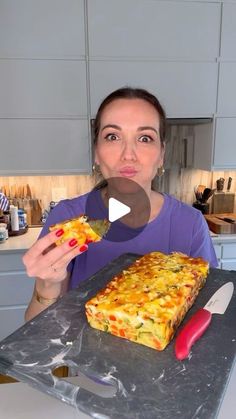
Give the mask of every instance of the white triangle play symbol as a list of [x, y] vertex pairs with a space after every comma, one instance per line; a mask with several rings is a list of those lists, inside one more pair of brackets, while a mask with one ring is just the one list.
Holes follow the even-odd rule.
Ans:
[[110, 222], [113, 222], [117, 220], [127, 214], [131, 212], [131, 211], [130, 207], [117, 200], [114, 198], [109, 198], [108, 213], [108, 217]]

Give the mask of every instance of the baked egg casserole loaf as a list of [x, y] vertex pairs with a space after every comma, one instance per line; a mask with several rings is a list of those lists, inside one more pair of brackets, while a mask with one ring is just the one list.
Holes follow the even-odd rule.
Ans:
[[87, 320], [92, 327], [158, 350], [163, 350], [171, 340], [176, 329], [195, 300], [199, 291], [204, 284], [209, 270], [209, 264], [201, 258], [195, 258], [179, 253], [174, 253], [167, 255], [160, 252], [152, 252], [145, 255], [136, 261], [129, 267], [114, 277], [103, 290], [99, 291], [97, 295], [88, 301], [85, 305]]
[[100, 241], [107, 232], [110, 226], [110, 222], [105, 219], [103, 220], [91, 219], [86, 215], [83, 214], [78, 217], [58, 223], [49, 227], [50, 232], [51, 231], [59, 229], [64, 229], [64, 234], [56, 242], [57, 245], [64, 243], [67, 239], [75, 238], [78, 242], [79, 246], [80, 245], [87, 243]]

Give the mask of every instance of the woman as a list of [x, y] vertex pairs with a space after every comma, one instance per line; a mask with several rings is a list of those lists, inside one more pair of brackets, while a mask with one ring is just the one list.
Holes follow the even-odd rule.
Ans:
[[[92, 193], [91, 206], [87, 201], [91, 198], [91, 193], [69, 200], [61, 201], [54, 209], [48, 218], [40, 238], [24, 256], [23, 260], [29, 277], [36, 277], [35, 288], [32, 298], [26, 312], [26, 320], [30, 319], [54, 302], [70, 288], [76, 287], [80, 281], [85, 280], [112, 260], [124, 253], [129, 252], [144, 254], [155, 250], [167, 253], [174, 251], [179, 251], [194, 257], [201, 256], [210, 262], [211, 267], [217, 266], [217, 261], [205, 219], [200, 212], [168, 195], [159, 193], [152, 189], [152, 182], [157, 172], [163, 165], [165, 146], [165, 113], [155, 96], [143, 89], [121, 88], [109, 95], [101, 104], [94, 122], [95, 163], [100, 166], [100, 170], [105, 180]], [[103, 239], [99, 242], [81, 246], [80, 247], [74, 238], [57, 247], [53, 246], [55, 242], [64, 232], [60, 230], [55, 232], [48, 233], [48, 227], [53, 224], [79, 215], [90, 211], [94, 218], [107, 218], [107, 212], [108, 200], [114, 190], [119, 193], [118, 189], [122, 188], [122, 179], [129, 180], [126, 184], [139, 185], [144, 190], [149, 201], [150, 210], [146, 226], [136, 234], [139, 223], [132, 224], [132, 215], [126, 223], [119, 223], [119, 232], [123, 240], [109, 240]], [[142, 200], [136, 199], [136, 206], [137, 213], [142, 212], [142, 205], [147, 206]], [[129, 195], [135, 196], [134, 189], [130, 188]], [[118, 178], [121, 182], [116, 182]]]

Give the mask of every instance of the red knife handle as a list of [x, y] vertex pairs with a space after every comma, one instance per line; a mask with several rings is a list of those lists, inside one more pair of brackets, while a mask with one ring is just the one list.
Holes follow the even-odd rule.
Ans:
[[201, 336], [204, 333], [211, 321], [212, 315], [207, 309], [201, 308], [195, 313], [181, 330], [176, 339], [175, 346], [175, 353], [177, 359], [182, 360], [188, 357], [190, 350], [192, 346]]

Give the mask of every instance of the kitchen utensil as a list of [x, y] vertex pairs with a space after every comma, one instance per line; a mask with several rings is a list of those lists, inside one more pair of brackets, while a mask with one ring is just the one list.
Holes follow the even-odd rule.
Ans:
[[226, 217], [221, 217], [217, 216], [219, 217], [215, 217], [226, 222], [228, 222], [234, 224], [236, 223], [236, 220], [232, 218]]
[[203, 215], [204, 214], [208, 214], [209, 212], [209, 204], [205, 202], [197, 201], [193, 203], [193, 207], [201, 211]]
[[178, 335], [176, 339], [175, 346], [175, 352], [177, 359], [181, 360], [187, 358], [189, 354], [190, 350], [192, 346], [202, 335], [206, 330], [210, 323], [212, 318], [212, 314], [224, 314], [233, 295], [234, 286], [232, 282], [228, 282], [218, 289], [203, 308], [201, 308], [196, 312], [182, 329]]
[[26, 196], [30, 198], [32, 198], [32, 194], [31, 189], [28, 183], [26, 186]]
[[219, 178], [216, 182], [217, 187], [217, 191], [222, 191], [224, 189], [224, 185], [225, 179], [221, 177], [222, 178]]
[[[220, 213], [216, 214], [213, 214], [205, 215], [205, 218], [208, 224], [209, 229], [213, 232], [217, 234], [235, 234], [236, 232], [236, 213], [226, 213], [218, 214]], [[225, 221], [224, 218], [229, 219], [230, 219], [235, 222], [233, 222]]]
[[231, 187], [232, 179], [232, 177], [229, 177], [227, 187], [227, 192], [229, 192]]
[[199, 186], [195, 186], [194, 189], [195, 194], [197, 201], [201, 202], [202, 200], [202, 198], [203, 192], [206, 187], [203, 185], [197, 185]]
[[210, 197], [214, 194], [215, 189], [207, 188], [205, 188], [202, 195], [202, 201], [203, 203], [207, 202]]

